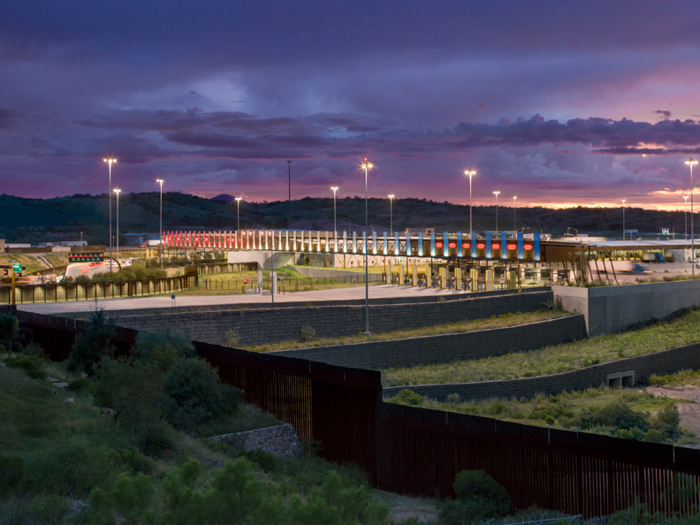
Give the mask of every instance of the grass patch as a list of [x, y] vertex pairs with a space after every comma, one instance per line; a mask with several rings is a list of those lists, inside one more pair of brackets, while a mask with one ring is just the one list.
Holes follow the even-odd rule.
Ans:
[[678, 427], [679, 418], [673, 422], [674, 415], [664, 419], [663, 414], [671, 414], [677, 402], [687, 402], [654, 395], [645, 391], [602, 387], [549, 396], [539, 395], [531, 399], [494, 399], [479, 401], [461, 401], [456, 393], [443, 402], [428, 399], [408, 390], [403, 390], [396, 396], [386, 400], [388, 402], [450, 412], [490, 417], [502, 420], [532, 425], [595, 433], [648, 441], [680, 443], [697, 443], [696, 436]]
[[700, 308], [693, 308], [665, 319], [631, 327], [626, 331], [522, 353], [512, 353], [501, 356], [468, 361], [458, 361], [448, 364], [441, 364], [404, 368], [394, 368], [383, 371], [382, 380], [384, 386], [397, 386], [427, 384], [458, 383], [493, 380], [507, 380], [528, 377], [548, 375], [580, 369], [596, 364], [653, 353], [700, 342]]
[[430, 327], [425, 327], [377, 334], [373, 333], [369, 338], [362, 333], [352, 336], [333, 338], [317, 339], [306, 341], [291, 341], [244, 347], [244, 349], [255, 352], [268, 352], [272, 351], [294, 349], [363, 343], [370, 341], [383, 341], [469, 332], [482, 330], [502, 328], [566, 317], [570, 313], [559, 310], [542, 310], [526, 313], [505, 314], [487, 319], [481, 319]]
[[18, 253], [7, 253], [5, 254], [0, 254], [0, 265], [11, 265], [10, 261], [21, 263], [24, 269], [23, 274], [24, 275], [48, 269], [38, 261], [35, 256]]

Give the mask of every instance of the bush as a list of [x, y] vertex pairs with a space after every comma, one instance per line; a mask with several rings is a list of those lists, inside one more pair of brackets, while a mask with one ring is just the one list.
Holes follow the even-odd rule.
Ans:
[[44, 359], [48, 358], [42, 346], [35, 342], [31, 342], [22, 349], [22, 354], [29, 356], [35, 356]]
[[682, 432], [680, 428], [680, 416], [678, 408], [676, 404], [670, 404], [660, 410], [652, 423], [652, 428], [659, 430], [669, 438], [674, 438], [680, 435]]
[[227, 331], [225, 335], [225, 346], [231, 348], [235, 348], [240, 344], [240, 339], [239, 326], [235, 326], [234, 330]]
[[6, 366], [17, 369], [21, 369], [30, 377], [34, 379], [44, 379], [45, 375], [44, 368], [46, 361], [36, 356], [24, 355], [20, 354], [6, 359], [5, 362]]
[[482, 470], [476, 471], [463, 471], [457, 474], [453, 487], [457, 495], [457, 500], [447, 500], [440, 506], [440, 519], [446, 523], [489, 519], [506, 515], [512, 510], [512, 501], [505, 488], [492, 477]]
[[151, 361], [155, 363], [161, 372], [167, 373], [178, 358], [185, 357], [195, 357], [196, 351], [192, 343], [186, 336], [174, 332], [169, 327], [155, 333], [139, 332], [136, 343], [131, 353], [132, 359], [138, 360], [145, 363]]
[[70, 383], [66, 388], [68, 391], [75, 392], [79, 392], [87, 390], [92, 383], [91, 381], [85, 378], [78, 378]]
[[395, 399], [397, 403], [402, 404], [406, 404], [414, 406], [418, 406], [422, 403], [424, 399], [421, 395], [414, 392], [408, 389], [402, 389], [397, 395]]
[[111, 344], [115, 329], [113, 321], [106, 321], [103, 310], [100, 309], [93, 312], [91, 316], [91, 321], [85, 333], [78, 337], [78, 341], [73, 346], [70, 355], [69, 370], [73, 372], [78, 372], [83, 371], [89, 376], [93, 375], [94, 369], [102, 358], [113, 354], [114, 349]]
[[645, 432], [649, 429], [650, 424], [648, 415], [640, 411], [634, 410], [623, 399], [616, 399], [600, 407], [585, 410], [578, 414], [572, 421], [576, 425], [584, 429], [589, 429], [597, 426], [612, 427], [612, 428], [629, 430], [635, 427]]
[[174, 364], [166, 376], [165, 383], [163, 405], [169, 421], [177, 428], [190, 431], [195, 431], [198, 425], [210, 421], [218, 416], [235, 414], [238, 409], [241, 396], [240, 391], [228, 385], [220, 383], [217, 371], [202, 359], [186, 359], [180, 358]]
[[157, 455], [171, 444], [171, 430], [163, 419], [159, 405], [162, 394], [165, 377], [152, 362], [147, 364], [139, 362], [131, 363], [124, 357], [116, 359], [104, 358], [96, 369], [95, 378], [94, 399], [97, 406], [112, 408], [116, 413], [115, 419], [120, 425], [134, 430], [137, 435], [139, 447], [148, 455]]
[[300, 335], [300, 340], [303, 342], [307, 342], [311, 341], [315, 339], [315, 329], [307, 324], [301, 328]]

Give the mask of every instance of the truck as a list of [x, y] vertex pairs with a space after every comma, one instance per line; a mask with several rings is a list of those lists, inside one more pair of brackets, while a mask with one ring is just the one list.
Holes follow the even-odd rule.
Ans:
[[660, 253], [656, 252], [648, 252], [642, 254], [642, 261], [650, 263], [665, 263], [666, 259], [664, 255]]

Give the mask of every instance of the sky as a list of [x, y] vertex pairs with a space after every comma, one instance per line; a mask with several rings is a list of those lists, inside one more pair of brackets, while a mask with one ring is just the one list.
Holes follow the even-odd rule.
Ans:
[[106, 192], [109, 182], [104, 157], [117, 157], [111, 182], [126, 193], [157, 190], [156, 178], [165, 178], [165, 191], [180, 191], [208, 197], [226, 193], [257, 201], [287, 199], [290, 159], [293, 197], [332, 196], [330, 186], [339, 186], [338, 197], [364, 195], [364, 173], [358, 166], [365, 157], [375, 165], [368, 178], [369, 195], [423, 198], [461, 203], [469, 203], [469, 185], [464, 170], [476, 170], [472, 192], [474, 204], [493, 204], [498, 190], [500, 202], [526, 206], [621, 205], [680, 210], [691, 185], [687, 157], [700, 155], [700, 69], [699, 2], [644, 0], [510, 0], [506, 1], [320, 0], [119, 0], [0, 2], [0, 193], [34, 198]]

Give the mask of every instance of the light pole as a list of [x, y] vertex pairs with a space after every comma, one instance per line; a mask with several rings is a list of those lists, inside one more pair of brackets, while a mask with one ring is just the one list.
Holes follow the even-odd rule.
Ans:
[[493, 194], [495, 195], [496, 209], [496, 235], [498, 232], [498, 196], [500, 193], [500, 191], [494, 191]]
[[288, 187], [289, 191], [288, 198], [288, 229], [291, 222], [291, 168], [292, 160], [287, 160], [288, 166]]
[[467, 170], [463, 173], [469, 177], [469, 205], [470, 227], [470, 241], [471, 249], [473, 252], [474, 241], [473, 237], [472, 216], [472, 177], [476, 174], [476, 170]]
[[693, 195], [694, 191], [693, 184], [693, 177], [692, 173], [693, 167], [698, 164], [697, 160], [691, 157], [684, 163], [690, 167], [690, 198], [691, 208], [690, 212], [691, 234], [691, 252], [692, 274], [694, 277], [695, 273], [695, 259], [696, 257], [694, 249], [694, 231], [693, 208]]
[[119, 197], [122, 190], [116, 187], [113, 191], [116, 195], [116, 252], [117, 260], [119, 257]]
[[237, 203], [237, 230], [240, 238], [240, 202], [242, 199], [242, 197], [236, 197], [235, 199]]
[[163, 195], [163, 187], [164, 179], [158, 179], [156, 180], [160, 185], [160, 240], [159, 244], [160, 248], [160, 262], [161, 270], [163, 270], [163, 217], [162, 209]]
[[517, 196], [513, 196], [514, 206], [514, 231], [516, 231], [516, 204]]
[[109, 189], [108, 193], [109, 215], [109, 232], [110, 254], [110, 273], [112, 270], [112, 226], [111, 203], [111, 195], [112, 191], [111, 182], [111, 170], [112, 164], [116, 164], [117, 160], [111, 157], [103, 159], [103, 161], [108, 164], [109, 176]]
[[340, 189], [336, 186], [334, 186], [330, 188], [333, 192], [334, 212], [334, 241], [336, 248], [336, 252], [337, 250], [337, 224], [336, 203], [336, 192]]
[[688, 238], [688, 234], [687, 229], [688, 231], [687, 214], [687, 203], [689, 196], [685, 195], [683, 196], [684, 200], [684, 204], [685, 224], [685, 239], [687, 242]]
[[622, 203], [623, 219], [623, 242], [625, 239], [625, 205], [626, 199], [622, 199]]
[[[363, 246], [365, 253], [365, 273], [366, 295], [366, 329], [365, 336], [370, 337], [369, 320], [368, 285], [368, 249], [366, 241]], [[368, 183], [368, 170], [374, 168], [373, 164], [364, 159], [364, 161], [360, 166], [365, 172], [365, 182], [366, 204], [366, 225], [365, 238], [368, 238], [369, 231], [368, 230], [368, 189], [367, 191]]]
[[391, 194], [387, 196], [390, 200], [390, 234], [393, 238], [393, 200], [395, 196], [394, 194]]

